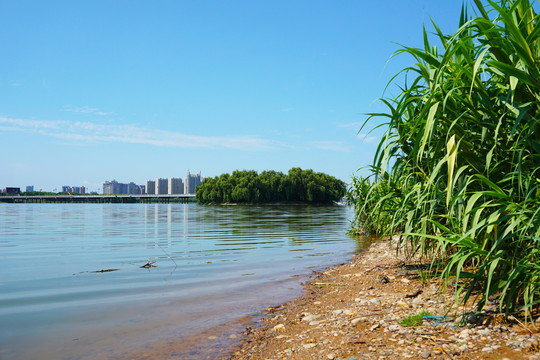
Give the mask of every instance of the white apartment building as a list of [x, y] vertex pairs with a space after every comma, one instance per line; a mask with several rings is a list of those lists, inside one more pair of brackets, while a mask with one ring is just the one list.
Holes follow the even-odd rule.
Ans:
[[184, 192], [184, 186], [183, 182], [181, 178], [169, 178], [168, 181], [168, 193], [169, 195], [178, 194], [183, 194]]
[[184, 188], [184, 194], [195, 194], [195, 190], [198, 185], [202, 183], [201, 171], [197, 174], [190, 174], [189, 169], [188, 171], [185, 179]]
[[168, 194], [168, 183], [167, 179], [159, 178], [158, 177], [155, 181], [155, 194]]

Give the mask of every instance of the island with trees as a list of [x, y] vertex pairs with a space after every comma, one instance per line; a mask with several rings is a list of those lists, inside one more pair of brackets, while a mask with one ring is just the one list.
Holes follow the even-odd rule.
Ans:
[[287, 204], [295, 203], [314, 204], [332, 204], [343, 198], [346, 192], [346, 184], [341, 180], [329, 175], [311, 170], [305, 170], [297, 167], [289, 170], [287, 174], [274, 171], [264, 171], [259, 174], [254, 170], [235, 171], [231, 174], [226, 173], [212, 178], [207, 178], [197, 187], [196, 197], [199, 204], [225, 204], [229, 203], [254, 204], [282, 203]]

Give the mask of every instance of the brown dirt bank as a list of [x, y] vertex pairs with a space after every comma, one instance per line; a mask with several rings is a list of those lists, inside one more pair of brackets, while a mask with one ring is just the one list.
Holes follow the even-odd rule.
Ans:
[[[398, 257], [386, 242], [376, 242], [366, 251], [347, 264], [328, 269], [304, 285], [306, 294], [285, 305], [267, 309], [262, 327], [248, 328], [240, 346], [230, 355], [230, 359], [436, 359], [540, 359], [540, 334], [532, 327], [526, 327], [517, 319], [507, 319], [496, 313], [497, 304], [489, 304], [482, 315], [474, 317], [467, 314], [470, 309], [453, 307], [448, 313], [454, 294], [439, 291], [437, 279], [420, 279], [418, 268]], [[423, 325], [416, 327], [408, 327], [400, 323], [406, 317], [417, 314], [425, 310], [434, 317], [423, 320]], [[461, 315], [467, 318], [467, 326], [455, 326]]]

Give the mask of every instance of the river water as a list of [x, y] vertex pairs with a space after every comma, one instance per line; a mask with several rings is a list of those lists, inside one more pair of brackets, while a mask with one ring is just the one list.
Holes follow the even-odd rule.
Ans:
[[344, 261], [365, 245], [362, 241], [346, 235], [353, 213], [347, 206], [200, 206], [196, 204], [0, 204], [0, 359], [191, 359], [216, 358], [237, 341], [240, 331], [266, 306], [279, 304], [301, 294], [300, 284], [311, 272]]

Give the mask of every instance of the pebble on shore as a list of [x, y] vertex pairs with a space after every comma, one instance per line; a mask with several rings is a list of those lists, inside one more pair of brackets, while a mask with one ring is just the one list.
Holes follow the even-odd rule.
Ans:
[[[378, 242], [347, 264], [327, 269], [305, 284], [306, 294], [283, 306], [269, 309], [262, 326], [246, 334], [230, 359], [434, 359], [515, 359], [540, 360], [540, 335], [534, 327], [525, 325], [517, 319], [506, 319], [498, 313], [496, 304], [488, 304], [481, 315], [471, 316], [474, 309], [454, 306], [454, 295], [451, 290], [441, 291], [436, 278], [421, 282], [417, 270], [402, 258], [396, 256], [395, 249], [390, 249], [387, 242]], [[423, 312], [430, 316], [424, 316], [421, 325], [414, 327], [405, 325], [405, 319]]]

